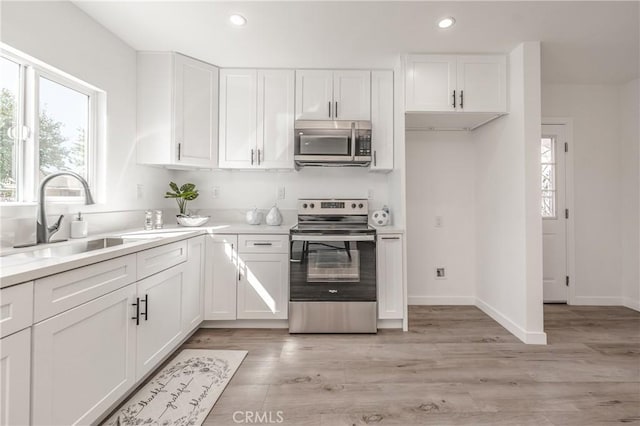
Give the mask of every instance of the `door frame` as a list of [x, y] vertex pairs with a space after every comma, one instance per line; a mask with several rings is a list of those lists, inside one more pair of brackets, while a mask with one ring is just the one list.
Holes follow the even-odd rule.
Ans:
[[569, 211], [569, 217], [566, 221], [566, 251], [567, 273], [570, 278], [570, 282], [567, 295], [567, 305], [573, 305], [575, 298], [577, 282], [576, 278], [575, 261], [575, 231], [574, 220], [576, 212], [574, 206], [574, 158], [573, 153], [574, 149], [573, 140], [573, 119], [569, 117], [542, 117], [541, 122], [541, 132], [544, 125], [565, 125], [566, 141], [569, 147], [568, 152], [565, 153], [565, 206]]

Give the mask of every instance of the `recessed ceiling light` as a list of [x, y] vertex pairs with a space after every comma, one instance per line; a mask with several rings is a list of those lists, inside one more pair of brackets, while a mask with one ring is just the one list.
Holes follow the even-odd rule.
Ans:
[[452, 17], [448, 17], [441, 19], [438, 23], [438, 27], [442, 29], [446, 29], [452, 27], [455, 23], [455, 19]]
[[234, 14], [229, 17], [230, 22], [234, 25], [237, 26], [243, 26], [247, 23], [247, 19], [243, 16], [238, 14]]

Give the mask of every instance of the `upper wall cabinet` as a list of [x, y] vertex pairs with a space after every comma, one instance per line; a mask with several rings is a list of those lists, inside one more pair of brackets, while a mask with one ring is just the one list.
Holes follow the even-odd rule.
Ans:
[[[460, 129], [473, 129], [499, 116], [507, 113], [507, 59], [505, 55], [411, 55], [406, 58], [406, 96], [407, 128]], [[426, 112], [431, 114], [412, 114]], [[449, 113], [459, 113], [454, 116]]]
[[371, 120], [371, 72], [359, 70], [297, 70], [296, 75], [296, 119], [309, 120]]
[[165, 52], [139, 52], [138, 56], [137, 77], [137, 157], [139, 164], [161, 165], [170, 168], [182, 169], [191, 168], [217, 168], [218, 102], [218, 68], [214, 66], [177, 53]]
[[394, 163], [394, 78], [393, 71], [381, 70], [383, 71], [372, 71], [371, 76], [371, 113], [372, 135], [372, 162], [370, 168], [373, 171], [388, 171], [393, 169]]
[[293, 168], [294, 74], [292, 70], [223, 69], [220, 73], [220, 121], [219, 144], [219, 168], [260, 169], [284, 169]]

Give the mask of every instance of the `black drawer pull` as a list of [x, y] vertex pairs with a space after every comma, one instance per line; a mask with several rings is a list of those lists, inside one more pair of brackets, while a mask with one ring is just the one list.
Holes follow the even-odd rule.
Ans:
[[381, 237], [381, 239], [386, 240], [398, 240], [401, 238], [399, 237]]
[[135, 319], [136, 321], [136, 325], [139, 325], [139, 320], [140, 314], [139, 305], [140, 299], [138, 298], [136, 298], [136, 302], [131, 304], [131, 305], [136, 307], [136, 315], [130, 319]]
[[149, 311], [148, 304], [148, 294], [146, 294], [144, 299], [140, 300], [140, 303], [144, 303], [145, 305], [145, 311], [140, 313], [140, 315], [144, 315], [144, 318], [146, 322], [148, 319], [148, 309]]
[[273, 244], [274, 243], [266, 242], [257, 242], [253, 244], [255, 245], [253, 246], [272, 246]]

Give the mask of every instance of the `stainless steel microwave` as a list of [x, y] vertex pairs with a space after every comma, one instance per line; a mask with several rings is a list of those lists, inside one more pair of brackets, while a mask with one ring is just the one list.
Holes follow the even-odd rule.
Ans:
[[358, 166], [367, 167], [371, 162], [371, 121], [363, 121], [297, 120], [295, 124], [295, 143], [294, 160], [297, 167], [312, 166]]

